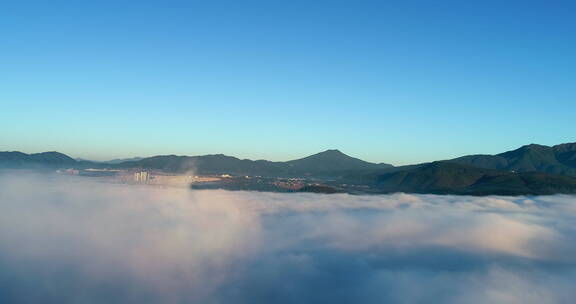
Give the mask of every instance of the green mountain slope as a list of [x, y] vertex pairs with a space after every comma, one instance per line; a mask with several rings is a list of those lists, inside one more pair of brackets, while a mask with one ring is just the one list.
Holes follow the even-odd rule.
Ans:
[[567, 144], [562, 144], [554, 146], [554, 149], [557, 160], [563, 164], [571, 167], [576, 168], [576, 143], [565, 143]]
[[45, 168], [56, 168], [68, 166], [74, 166], [78, 162], [67, 155], [57, 152], [48, 152], [29, 154], [13, 151], [15, 152], [0, 152], [0, 168], [10, 168], [14, 169], [27, 168], [34, 168], [38, 169]]
[[366, 162], [349, 156], [337, 150], [330, 150], [307, 157], [287, 162], [274, 162], [263, 160], [259, 160], [255, 161], [228, 156], [222, 154], [198, 156], [178, 156], [172, 155], [151, 157], [136, 161], [126, 162], [114, 165], [116, 168], [139, 168], [163, 170], [169, 172], [180, 172], [193, 171], [199, 174], [222, 174], [245, 175], [280, 176], [299, 176], [303, 175], [318, 176], [327, 176], [336, 175], [342, 172], [357, 170], [365, 170], [392, 167], [391, 165]]
[[470, 165], [483, 168], [495, 169], [522, 172], [541, 172], [571, 176], [576, 176], [576, 143], [570, 143], [551, 147], [547, 146], [533, 144], [524, 146], [512, 151], [505, 152], [495, 155], [471, 155], [449, 160], [452, 162]]
[[367, 162], [347, 155], [338, 150], [328, 150], [323, 152], [303, 158], [282, 163], [287, 171], [295, 174], [314, 175], [325, 173], [364, 170], [371, 170], [389, 168], [394, 167], [391, 165], [382, 163], [378, 164]]
[[134, 161], [126, 162], [114, 165], [117, 168], [136, 168], [160, 170], [168, 172], [180, 173], [192, 171], [198, 174], [222, 174], [245, 175], [273, 175], [282, 174], [283, 172], [274, 162], [264, 161], [260, 161], [244, 160], [221, 154], [215, 155], [193, 156], [179, 156], [173, 155], [157, 156]]
[[494, 194], [507, 195], [534, 194], [576, 193], [576, 178], [535, 172], [515, 173], [507, 171], [481, 168], [444, 161], [430, 163], [417, 168], [389, 173], [378, 176], [374, 181], [374, 187], [384, 192], [430, 193], [445, 194], [459, 194], [482, 195]]

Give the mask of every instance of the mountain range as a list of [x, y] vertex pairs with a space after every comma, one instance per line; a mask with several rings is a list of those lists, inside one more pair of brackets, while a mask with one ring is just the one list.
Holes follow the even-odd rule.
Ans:
[[538, 195], [562, 193], [576, 193], [576, 178], [568, 176], [550, 174], [539, 172], [519, 172], [480, 168], [451, 162], [433, 162], [411, 169], [385, 173], [377, 176], [369, 182], [373, 188], [385, 193], [395, 192], [418, 193], [447, 194], [490, 195]]
[[328, 150], [323, 152], [299, 159], [283, 162], [276, 162], [264, 160], [255, 160], [242, 159], [222, 154], [191, 156], [163, 155], [144, 158], [137, 158], [120, 161], [116, 160], [105, 162], [95, 162], [83, 160], [76, 160], [64, 154], [57, 152], [48, 152], [33, 154], [27, 154], [20, 152], [0, 152], [0, 168], [46, 168], [50, 169], [59, 168], [101, 168], [158, 170], [173, 173], [183, 173], [193, 171], [198, 174], [260, 175], [274, 177], [294, 176], [331, 177], [369, 170], [379, 170], [394, 167], [385, 163], [375, 164], [351, 157], [337, 150]]
[[481, 168], [486, 168], [522, 172], [544, 172], [552, 174], [556, 174], [572, 176], [576, 176], [576, 143], [568, 143], [550, 147], [548, 146], [533, 144], [523, 146], [515, 150], [493, 155], [473, 155], [465, 156], [451, 160], [452, 162], [474, 166]]
[[57, 152], [47, 152], [28, 154], [16, 151], [10, 152], [0, 152], [0, 168], [11, 168], [18, 169], [22, 168], [31, 169], [54, 168], [62, 168], [76, 166], [84, 162], [82, 161], [78, 161], [64, 154]]
[[78, 168], [100, 168], [158, 170], [173, 173], [195, 172], [200, 175], [221, 174], [276, 177], [296, 177], [315, 178], [368, 186], [375, 192], [453, 193], [482, 195], [487, 194], [533, 194], [576, 193], [576, 142], [552, 146], [547, 146], [532, 144], [523, 146], [517, 149], [494, 155], [470, 155], [448, 160], [405, 166], [395, 167], [389, 164], [367, 162], [347, 155], [338, 150], [329, 150], [299, 159], [281, 162], [242, 159], [221, 154], [197, 156], [187, 156], [165, 155], [143, 158], [105, 162], [78, 161], [62, 153], [50, 152], [27, 154], [20, 152], [0, 152], [0, 168], [26, 168], [37, 169]]

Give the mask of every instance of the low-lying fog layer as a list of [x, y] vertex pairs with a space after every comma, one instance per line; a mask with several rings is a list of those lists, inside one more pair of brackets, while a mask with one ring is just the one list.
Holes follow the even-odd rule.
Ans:
[[187, 189], [98, 183], [89, 179], [34, 176], [0, 176], [0, 303], [573, 303], [576, 295], [576, 196], [518, 197], [470, 197], [398, 194], [378, 196], [327, 195], [213, 191], [191, 191]]

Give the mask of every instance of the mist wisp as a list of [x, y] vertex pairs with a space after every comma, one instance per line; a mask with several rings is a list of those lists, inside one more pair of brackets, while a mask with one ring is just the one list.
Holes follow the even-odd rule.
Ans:
[[0, 175], [0, 303], [572, 303], [576, 296], [576, 197], [563, 195], [534, 197], [477, 197], [398, 194], [374, 196], [262, 193], [213, 190], [193, 191], [188, 189], [100, 183], [84, 178], [32, 175]]

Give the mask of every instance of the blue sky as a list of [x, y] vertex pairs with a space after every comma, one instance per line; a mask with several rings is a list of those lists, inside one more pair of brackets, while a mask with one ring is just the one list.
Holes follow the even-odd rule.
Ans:
[[403, 164], [447, 158], [474, 153], [499, 153], [528, 143], [553, 144], [576, 141], [576, 56], [576, 4], [572, 1], [153, 1], [13, 1], [0, 5], [0, 150], [42, 151], [57, 150], [73, 156], [97, 160], [160, 154], [196, 154], [221, 153], [253, 159], [289, 160], [332, 148], [369, 161]]

